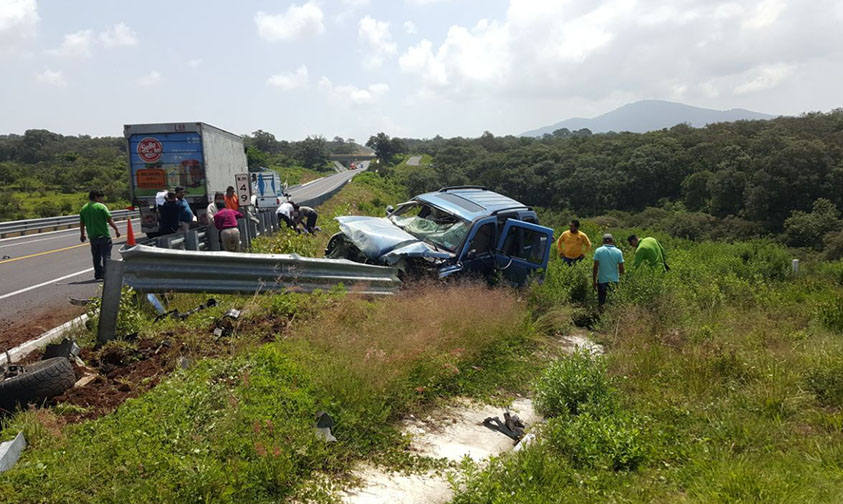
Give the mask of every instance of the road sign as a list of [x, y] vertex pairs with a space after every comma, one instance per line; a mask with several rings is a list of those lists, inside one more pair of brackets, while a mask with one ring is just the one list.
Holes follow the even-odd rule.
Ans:
[[236, 190], [239, 199], [240, 205], [246, 206], [251, 204], [252, 186], [248, 173], [235, 174], [236, 186]]

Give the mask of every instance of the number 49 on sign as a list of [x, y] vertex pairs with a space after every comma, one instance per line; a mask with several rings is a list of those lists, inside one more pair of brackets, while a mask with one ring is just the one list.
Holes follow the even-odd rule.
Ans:
[[236, 189], [238, 196], [241, 205], [248, 205], [251, 203], [252, 189], [248, 173], [235, 174], [236, 185]]

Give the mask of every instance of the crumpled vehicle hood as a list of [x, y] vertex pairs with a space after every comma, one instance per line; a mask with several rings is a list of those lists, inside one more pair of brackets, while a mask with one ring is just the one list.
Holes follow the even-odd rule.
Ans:
[[454, 257], [450, 252], [439, 251], [396, 226], [386, 218], [382, 218], [362, 216], [341, 216], [336, 218], [343, 233], [366, 256], [374, 259], [378, 259], [389, 265], [397, 263], [403, 256], [414, 257], [423, 257], [444, 259]]

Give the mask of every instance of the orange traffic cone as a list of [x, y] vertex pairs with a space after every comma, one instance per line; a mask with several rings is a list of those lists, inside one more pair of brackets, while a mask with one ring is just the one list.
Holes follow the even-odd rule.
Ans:
[[127, 221], [127, 240], [126, 245], [130, 247], [136, 245], [136, 241], [132, 227], [132, 221], [130, 217]]

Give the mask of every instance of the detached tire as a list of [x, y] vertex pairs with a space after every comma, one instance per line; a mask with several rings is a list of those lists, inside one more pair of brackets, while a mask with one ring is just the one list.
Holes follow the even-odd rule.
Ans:
[[33, 364], [23, 366], [24, 371], [16, 376], [0, 381], [0, 409], [11, 411], [18, 405], [24, 405], [32, 403], [42, 403], [62, 393], [74, 385], [76, 379], [74, 371], [69, 359], [62, 357], [56, 357]]

